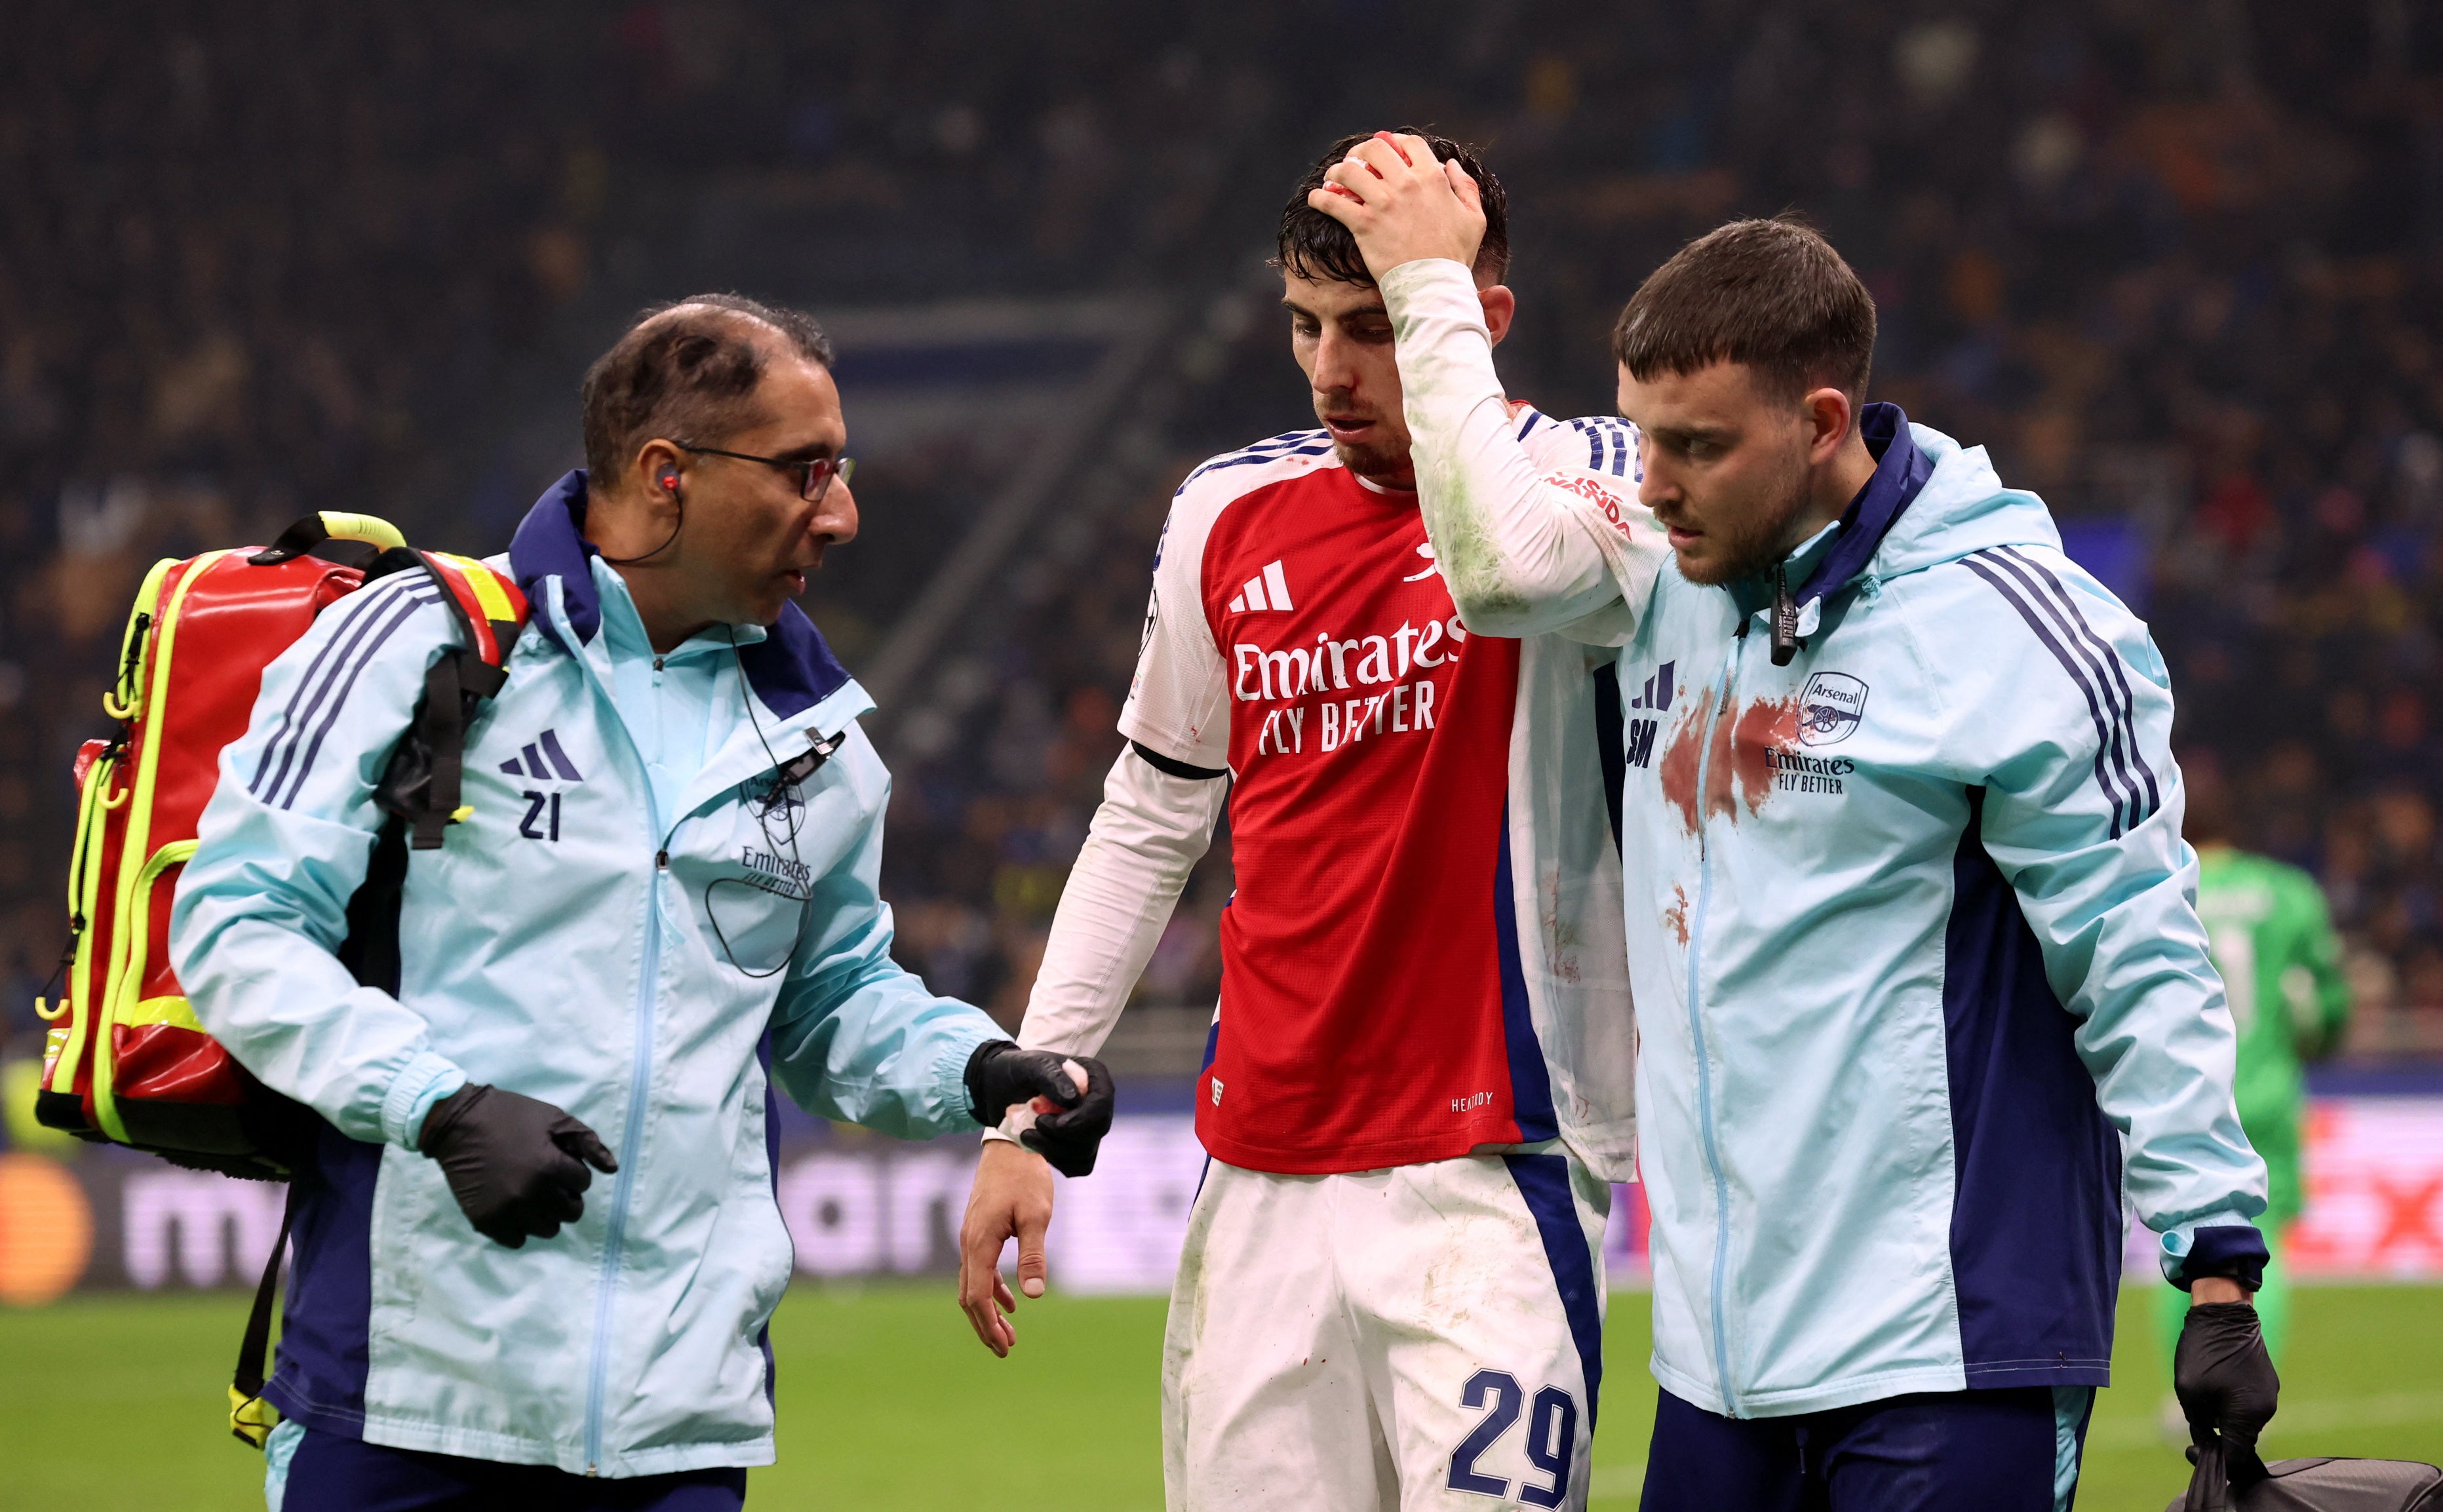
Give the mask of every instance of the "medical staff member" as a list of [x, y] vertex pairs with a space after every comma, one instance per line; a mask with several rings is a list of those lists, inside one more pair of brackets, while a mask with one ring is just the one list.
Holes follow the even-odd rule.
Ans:
[[[2267, 1176], [2232, 1109], [2233, 1023], [2193, 901], [2197, 860], [2182, 839], [2168, 676], [2141, 621], [2066, 556], [2042, 502], [2001, 483], [1987, 456], [1864, 397], [1876, 326], [1867, 290], [1820, 234], [1787, 220], [1736, 221], [1686, 246], [1639, 287], [1614, 331], [1621, 412], [1642, 432], [1635, 502], [1534, 466], [1519, 447], [1468, 280], [1476, 197], [1408, 137], [1360, 145], [1313, 202], [1351, 226], [1393, 323], [1425, 525], [1471, 633], [1597, 632], [1616, 605], [1637, 611], [1620, 653], [1627, 962], [1639, 1010], [1638, 1150], [1651, 1211], [1658, 1407], [1642, 1505], [1650, 1512], [1732, 1507], [2059, 1512], [2073, 1499], [2094, 1389], [2108, 1384], [2124, 1195], [2160, 1238], [2164, 1277], [2190, 1293], [2177, 1386], [2190, 1423], [2249, 1468], [2277, 1389], [2249, 1298], [2262, 1278]], [[1642, 547], [1659, 524], [1671, 551], [1659, 569]]]
[[415, 571], [384, 577], [338, 604], [266, 670], [248, 735], [229, 747], [173, 917], [174, 960], [201, 1022], [257, 1077], [325, 1120], [317, 1153], [297, 1175], [294, 1264], [269, 1399], [285, 1418], [269, 1442], [269, 1502], [316, 1512], [487, 1505], [707, 1512], [742, 1505], [747, 1466], [772, 1462], [774, 1396], [765, 1328], [792, 1271], [792, 1248], [774, 1196], [767, 1084], [818, 1116], [918, 1139], [989, 1121], [1038, 1094], [1062, 1104], [1026, 1138], [1064, 1170], [1086, 1170], [1111, 1111], [1111, 1079], [1090, 1062], [1082, 1090], [1056, 1055], [1017, 1049], [976, 1007], [937, 996], [891, 961], [891, 913], [875, 893], [889, 776], [855, 719], [872, 706], [791, 599], [857, 524], [830, 344], [810, 318], [729, 296], [703, 296], [648, 313], [590, 370], [581, 392], [587, 465], [550, 487], [494, 562], [525, 592], [532, 617], [465, 746], [465, 811], [438, 849], [413, 850], [399, 910], [396, 980], [362, 983], [338, 958], [383, 819], [374, 790], [422, 697], [428, 667], [460, 634], [435, 586]]

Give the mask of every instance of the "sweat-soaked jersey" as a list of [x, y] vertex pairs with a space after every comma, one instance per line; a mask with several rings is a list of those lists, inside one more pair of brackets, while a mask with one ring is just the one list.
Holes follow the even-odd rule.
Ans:
[[[1232, 774], [1229, 813], [1237, 889], [1221, 920], [1223, 980], [1211, 1056], [1197, 1084], [1198, 1130], [1209, 1153], [1231, 1165], [1285, 1175], [1346, 1172], [1454, 1157], [1479, 1148], [1564, 1139], [1599, 1175], [1626, 1179], [1633, 1154], [1633, 1029], [1620, 910], [1620, 867], [1597, 730], [1598, 673], [1613, 653], [1554, 634], [1515, 641], [1468, 634], [1436, 567], [1414, 494], [1385, 490], [1348, 472], [1320, 430], [1288, 434], [1205, 463], [1180, 488], [1158, 557], [1145, 642], [1120, 729], [1131, 740], [1171, 761]], [[1531, 450], [1632, 535], [1655, 533], [1633, 503], [1633, 430], [1616, 419], [1555, 421], [1528, 409], [1517, 416]]]

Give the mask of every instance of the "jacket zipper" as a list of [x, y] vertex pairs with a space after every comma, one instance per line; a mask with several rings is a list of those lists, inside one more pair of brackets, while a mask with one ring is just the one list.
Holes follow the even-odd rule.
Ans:
[[[647, 925], [640, 970], [629, 1112], [624, 1130], [598, 1283], [592, 1372], [589, 1382], [586, 1425], [587, 1475], [598, 1475], [602, 1457], [602, 1412], [606, 1394], [614, 1304], [624, 1243], [624, 1232], [638, 1161], [653, 1041], [652, 1024], [660, 946], [659, 895], [669, 856], [666, 838], [657, 850], [649, 879]], [[649, 795], [649, 809], [656, 832], [660, 831], [657, 805]]]
[[1749, 621], [1742, 617], [1720, 672], [1702, 735], [1696, 792], [1699, 850], [1699, 884], [1687, 957], [1687, 1010], [1698, 1075], [1698, 1096], [1701, 1140], [1716, 1196], [1717, 1227], [1710, 1288], [1711, 1321], [1718, 1386], [1729, 1416], [1742, 1417], [1733, 1387], [1727, 1354], [1725, 1290], [1729, 1231], [1727, 1183], [1720, 1158], [1713, 1111], [1709, 1060], [1701, 1020], [1699, 987], [1703, 935], [1709, 907], [1711, 880], [1707, 802], [1714, 732], [1723, 715], [1736, 677], [1738, 655]]
[[636, 1000], [630, 1099], [599, 1273], [585, 1427], [586, 1475], [599, 1476], [603, 1458], [603, 1412], [607, 1390], [614, 1306], [623, 1252], [625, 1229], [638, 1165], [646, 1102], [650, 1091], [655, 998], [661, 943], [660, 893], [668, 870], [670, 835], [664, 830], [657, 799], [643, 756], [608, 689], [596, 679], [597, 694], [613, 702], [615, 722], [630, 740], [643, 782], [651, 833], [656, 838], [656, 852], [648, 878], [646, 924]]
[[[676, 826], [666, 831], [644, 756], [609, 690], [583, 657], [579, 658], [598, 696], [613, 704], [615, 724], [628, 738], [643, 779], [651, 833], [659, 838], [648, 884], [646, 932], [640, 965], [629, 1114], [623, 1135], [597, 1285], [597, 1300], [585, 1421], [586, 1475], [594, 1478], [601, 1474], [604, 1404], [607, 1393], [612, 1323], [627, 1219], [638, 1165], [653, 1045], [652, 1025], [661, 944], [660, 896], [669, 866], [669, 847]], [[575, 633], [562, 624], [568, 644], [576, 644]], [[655, 670], [660, 670], [664, 658], [655, 657]]]

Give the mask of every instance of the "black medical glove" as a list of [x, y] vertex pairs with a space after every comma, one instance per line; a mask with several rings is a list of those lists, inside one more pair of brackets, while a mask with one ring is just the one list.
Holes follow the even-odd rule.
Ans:
[[588, 1164], [607, 1175], [617, 1171], [616, 1159], [591, 1127], [552, 1104], [487, 1084], [468, 1084], [442, 1099], [427, 1113], [418, 1147], [441, 1166], [453, 1195], [476, 1230], [507, 1248], [521, 1248], [528, 1237], [550, 1238], [582, 1213], [581, 1194], [592, 1181]]
[[[1020, 1143], [1040, 1155], [1063, 1175], [1081, 1176], [1092, 1174], [1101, 1139], [1111, 1127], [1115, 1102], [1115, 1084], [1104, 1063], [1090, 1057], [1067, 1057], [1049, 1051], [1022, 1049], [1011, 1041], [990, 1041], [977, 1047], [964, 1072], [972, 1117], [986, 1126], [999, 1126], [1009, 1105], [1026, 1102], [1038, 1095], [1050, 1099], [1060, 1110], [1038, 1118], [1034, 1126], [1019, 1133]], [[1062, 1063], [1074, 1059], [1087, 1073], [1087, 1086], [1081, 1094]]]
[[2255, 1307], [2243, 1302], [2194, 1305], [2188, 1310], [2175, 1356], [2175, 1391], [2196, 1442], [2211, 1445], [2218, 1433], [2230, 1482], [2243, 1487], [2265, 1478], [2267, 1471], [2254, 1448], [2261, 1431], [2278, 1409], [2279, 1379], [2264, 1342]]

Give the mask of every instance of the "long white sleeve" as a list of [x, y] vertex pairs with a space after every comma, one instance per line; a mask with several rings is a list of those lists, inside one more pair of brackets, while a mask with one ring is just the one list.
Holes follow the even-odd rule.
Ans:
[[1222, 777], [1179, 777], [1156, 769], [1133, 745], [1124, 751], [1107, 777], [1104, 795], [1065, 886], [1018, 1038], [1022, 1046], [1081, 1056], [1098, 1052], [1158, 943], [1191, 870], [1207, 847], [1229, 784]]
[[1511, 638], [1565, 629], [1576, 638], [1616, 644], [1632, 628], [1670, 552], [1664, 535], [1618, 477], [1540, 465], [1520, 439], [1492, 359], [1492, 344], [1471, 273], [1457, 262], [1425, 259], [1393, 267], [1380, 284], [1393, 326], [1424, 520], [1462, 621], [1471, 631]]

